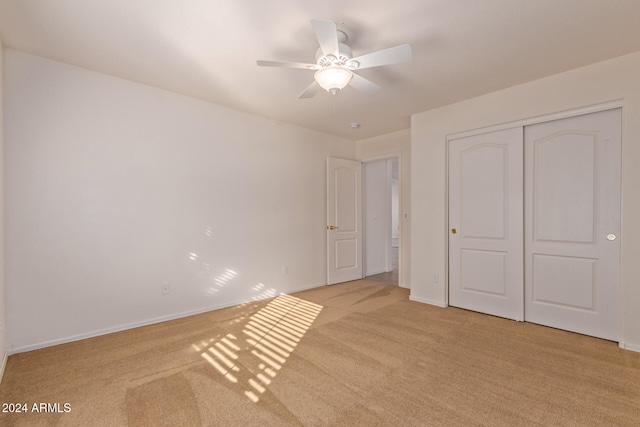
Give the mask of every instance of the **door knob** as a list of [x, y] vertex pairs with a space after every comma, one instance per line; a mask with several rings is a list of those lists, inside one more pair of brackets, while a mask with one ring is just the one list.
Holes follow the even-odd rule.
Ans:
[[618, 237], [615, 234], [611, 233], [606, 236], [607, 240], [612, 241], [616, 239]]
[[327, 229], [331, 230], [338, 229], [339, 227], [331, 225], [326, 227], [328, 228]]
[[458, 231], [454, 228], [452, 228], [451, 231], [452, 234], [456, 234], [457, 232]]

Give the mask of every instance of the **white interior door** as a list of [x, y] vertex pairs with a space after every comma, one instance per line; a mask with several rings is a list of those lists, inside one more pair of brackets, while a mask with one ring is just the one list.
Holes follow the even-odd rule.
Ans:
[[616, 109], [525, 127], [525, 320], [532, 322], [617, 341], [617, 317], [620, 251], [620, 214], [621, 110]]
[[523, 321], [523, 205], [522, 201], [523, 183], [523, 127], [462, 138], [449, 141], [449, 304], [454, 306]]
[[328, 157], [327, 163], [327, 283], [332, 284], [363, 278], [362, 234], [362, 163], [357, 161]]

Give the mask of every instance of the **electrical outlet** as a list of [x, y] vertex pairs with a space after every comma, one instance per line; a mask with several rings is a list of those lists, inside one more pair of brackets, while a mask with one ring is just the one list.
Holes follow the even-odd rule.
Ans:
[[284, 266], [283, 269], [283, 275], [287, 276], [289, 273], [289, 268], [288, 266]]
[[432, 279], [433, 283], [438, 283], [439, 281], [439, 275], [438, 273], [434, 273]]
[[162, 295], [166, 295], [170, 294], [170, 284], [168, 283], [164, 283], [162, 286]]

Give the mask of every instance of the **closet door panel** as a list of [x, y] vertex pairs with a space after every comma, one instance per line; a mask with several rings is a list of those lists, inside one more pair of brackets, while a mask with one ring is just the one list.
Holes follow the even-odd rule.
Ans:
[[522, 127], [458, 139], [449, 141], [449, 301], [450, 305], [517, 320], [523, 320], [523, 247], [522, 194], [523, 178], [522, 161]]
[[621, 142], [620, 109], [527, 126], [525, 133], [525, 320], [536, 323], [617, 341], [617, 319], [620, 249], [618, 236], [620, 231], [620, 150]]

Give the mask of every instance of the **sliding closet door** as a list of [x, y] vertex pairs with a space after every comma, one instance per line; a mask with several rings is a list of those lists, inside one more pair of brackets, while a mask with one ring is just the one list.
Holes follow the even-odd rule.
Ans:
[[523, 129], [519, 128], [473, 136], [449, 141], [449, 305], [523, 321], [523, 150]]
[[532, 322], [612, 340], [617, 340], [617, 317], [620, 251], [620, 219], [621, 111], [616, 109], [525, 127], [525, 320]]

